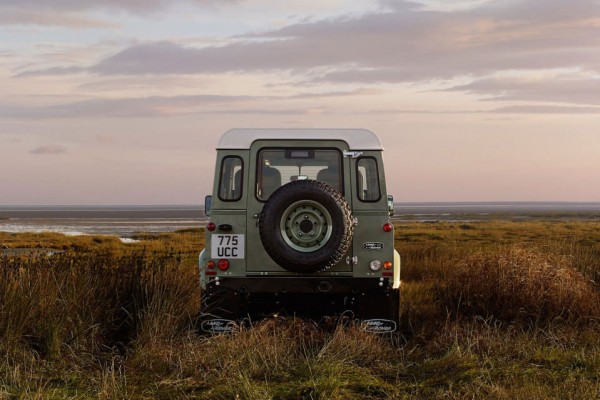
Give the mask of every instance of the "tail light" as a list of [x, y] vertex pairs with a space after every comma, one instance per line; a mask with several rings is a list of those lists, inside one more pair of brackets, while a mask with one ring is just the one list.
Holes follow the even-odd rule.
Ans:
[[383, 226], [383, 230], [386, 232], [391, 232], [393, 229], [393, 225], [390, 223], [385, 223]]
[[229, 261], [225, 259], [222, 259], [218, 261], [217, 265], [220, 270], [224, 271], [228, 269], [229, 267]]
[[392, 268], [393, 265], [391, 261], [386, 261], [383, 263], [383, 267], [386, 271], [387, 270], [393, 269]]
[[206, 227], [208, 231], [212, 231], [211, 232], [215, 230], [216, 228], [216, 224], [212, 222], [209, 222]]

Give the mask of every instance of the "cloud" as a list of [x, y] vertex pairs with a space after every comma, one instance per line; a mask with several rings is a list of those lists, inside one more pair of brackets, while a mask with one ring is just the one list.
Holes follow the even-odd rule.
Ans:
[[[301, 84], [376, 84], [448, 81], [458, 78], [472, 80], [471, 84], [450, 88], [500, 101], [549, 101], [598, 105], [594, 93], [599, 87], [597, 76], [600, 70], [600, 2], [593, 0], [505, 0], [485, 2], [471, 7], [448, 11], [431, 10], [407, 1], [383, 1], [380, 11], [293, 24], [276, 30], [250, 33], [230, 39], [230, 43], [220, 46], [191, 47], [172, 41], [149, 42], [130, 46], [89, 66], [74, 65], [37, 71], [24, 71], [17, 76], [58, 75], [85, 73], [106, 76], [149, 76], [232, 73], [241, 74], [287, 71]], [[501, 71], [523, 71], [524, 75], [536, 76], [536, 71], [562, 70], [566, 69], [588, 71], [587, 75], [573, 79], [561, 77], [557, 82], [496, 78]], [[163, 0], [153, 0], [146, 5], [154, 9], [166, 6]], [[124, 2], [123, 7], [138, 7], [138, 2]], [[80, 7], [90, 7], [97, 2], [86, 1]], [[76, 0], [61, 0], [64, 7]], [[120, 3], [114, 0], [108, 6]]]
[[566, 6], [564, 0], [528, 0], [522, 1], [490, 2], [471, 9], [452, 12], [432, 11], [409, 7], [357, 17], [345, 17], [291, 25], [275, 31], [248, 34], [234, 43], [218, 47], [194, 48], [167, 41], [135, 45], [106, 58], [90, 68], [90, 72], [103, 75], [182, 74], [287, 70], [302, 74], [311, 71], [317, 80], [340, 82], [396, 82], [450, 78], [463, 75], [486, 75], [499, 70], [573, 67], [577, 66], [592, 70], [600, 68], [600, 53], [596, 50], [600, 44], [600, 5], [592, 0], [572, 0]]
[[[466, 114], [499, 113], [588, 114], [600, 112], [600, 107], [573, 106], [538, 104], [524, 104], [488, 109], [441, 110], [435, 111], [417, 108], [381, 109], [367, 109], [350, 111], [344, 108], [338, 108], [327, 102], [320, 104], [314, 101], [341, 98], [378, 96], [385, 92], [375, 89], [359, 88], [354, 90], [344, 91], [318, 92], [313, 93], [307, 92], [285, 96], [234, 96], [212, 95], [154, 96], [139, 98], [116, 98], [96, 99], [46, 106], [14, 106], [3, 104], [0, 108], [0, 117], [23, 119], [68, 119], [91, 118], [140, 118], [165, 117], [182, 115], [219, 114], [277, 115], [352, 114], [378, 115], [421, 114]], [[114, 137], [97, 136], [98, 143], [106, 143], [115, 139]]]
[[34, 148], [30, 152], [30, 153], [38, 155], [55, 154], [59, 154], [64, 153], [68, 150], [64, 147], [59, 145], [45, 145]]
[[[302, 106], [286, 110], [279, 109], [283, 101], [306, 100], [360, 96], [368, 96], [381, 93], [377, 90], [363, 89], [357, 89], [350, 91], [343, 91], [312, 93], [304, 93], [288, 96], [245, 96], [199, 95], [177, 96], [155, 96], [140, 98], [94, 99], [43, 107], [32, 107], [3, 105], [0, 109], [0, 116], [28, 119], [32, 118], [41, 119], [51, 118], [55, 119], [70, 118], [100, 118], [158, 117], [189, 114], [218, 113], [247, 114], [299, 114], [316, 113], [317, 107], [308, 109]], [[255, 108], [258, 103], [264, 106], [262, 110]]]
[[505, 113], [528, 114], [600, 114], [600, 107], [576, 107], [562, 106], [540, 105], [517, 105], [513, 106], [510, 106], [498, 108], [488, 112], [497, 113]]
[[252, 97], [239, 96], [197, 95], [195, 96], [150, 97], [142, 98], [105, 99], [96, 99], [62, 104], [44, 107], [14, 107], [5, 106], [0, 114], [11, 117], [24, 118], [71, 118], [94, 117], [147, 117], [189, 113], [195, 111], [199, 108], [211, 106], [216, 107], [243, 101]]
[[[168, 8], [173, 2], [170, 0], [18, 0], [18, 7], [21, 9], [44, 10], [67, 11], [108, 10], [122, 10], [135, 13], [144, 12], [151, 12]], [[203, 6], [213, 7], [225, 3], [238, 3], [243, 0], [186, 0], [187, 3]], [[15, 5], [15, 0], [0, 0], [0, 9], [11, 8]]]
[[328, 56], [325, 47], [322, 55], [320, 49], [316, 47], [310, 51], [302, 45], [295, 44], [295, 40], [287, 40], [281, 39], [258, 43], [236, 43], [220, 47], [193, 48], [166, 41], [154, 43], [149, 43], [133, 46], [105, 59], [88, 70], [101, 75], [182, 74], [261, 71], [276, 70], [305, 70], [337, 62], [335, 54]]
[[[35, 0], [0, 0], [0, 25], [6, 25], [29, 24], [46, 26], [60, 26], [72, 28], [96, 28], [115, 27], [113, 23], [87, 17], [83, 14], [88, 12], [99, 11], [122, 11], [135, 15], [156, 13], [167, 9], [173, 2], [168, 0]], [[216, 7], [226, 4], [234, 4], [245, 0], [187, 0], [188, 3], [203, 7]]]
[[556, 102], [600, 106], [600, 78], [591, 76], [585, 76], [557, 74], [538, 74], [538, 77], [496, 77], [477, 80], [471, 83], [452, 87], [447, 91], [460, 91], [481, 96], [485, 96], [484, 100], [491, 101], [519, 101]]
[[347, 97], [366, 96], [370, 96], [382, 94], [383, 90], [378, 89], [366, 88], [358, 88], [358, 89], [347, 91], [336, 91], [332, 92], [312, 93], [301, 93], [288, 97], [288, 99], [309, 99], [311, 100], [321, 98], [332, 98]]
[[49, 68], [42, 70], [28, 70], [15, 74], [14, 77], [19, 78], [23, 78], [41, 76], [51, 76], [70, 75], [80, 73], [84, 73], [88, 70], [84, 67], [72, 66], [67, 67], [55, 67]]
[[10, 25], [29, 24], [45, 26], [61, 26], [80, 29], [85, 28], [107, 28], [117, 26], [111, 23], [75, 14], [58, 13], [54, 11], [38, 10], [29, 10], [6, 8], [0, 6], [0, 25]]

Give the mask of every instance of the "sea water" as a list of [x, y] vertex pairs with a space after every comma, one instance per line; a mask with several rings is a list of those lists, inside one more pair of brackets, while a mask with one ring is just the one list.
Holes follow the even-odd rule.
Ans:
[[[196, 205], [180, 205], [134, 206], [0, 206], [0, 231], [17, 233], [22, 232], [56, 232], [69, 235], [96, 234], [115, 235], [125, 238], [139, 232], [157, 233], [204, 227], [209, 218], [204, 215], [203, 207]], [[412, 221], [429, 222], [445, 221], [454, 222], [464, 222], [483, 221], [493, 219], [518, 220], [539, 219], [562, 220], [600, 220], [600, 202], [577, 203], [559, 202], [482, 202], [424, 203], [396, 203], [394, 222]]]

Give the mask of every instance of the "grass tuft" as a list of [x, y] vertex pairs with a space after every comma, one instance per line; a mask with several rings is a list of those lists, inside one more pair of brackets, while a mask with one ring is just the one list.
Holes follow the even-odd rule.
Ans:
[[450, 314], [456, 317], [471, 317], [476, 316], [508, 322], [521, 322], [535, 326], [562, 321], [569, 324], [583, 324], [600, 320], [600, 295], [591, 282], [580, 272], [573, 267], [570, 259], [563, 256], [544, 254], [539, 251], [517, 247], [512, 247], [496, 253], [480, 253], [469, 256], [458, 262], [451, 268], [443, 270], [438, 279], [443, 283], [435, 287], [437, 298]]

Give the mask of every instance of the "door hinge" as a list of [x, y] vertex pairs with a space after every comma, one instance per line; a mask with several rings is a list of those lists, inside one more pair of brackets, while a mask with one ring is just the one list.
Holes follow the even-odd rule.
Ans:
[[358, 258], [357, 256], [353, 256], [353, 257], [348, 256], [346, 259], [346, 264], [349, 265], [357, 265], [358, 263]]
[[358, 158], [359, 157], [364, 153], [360, 151], [349, 151], [345, 150], [343, 153], [344, 157]]

